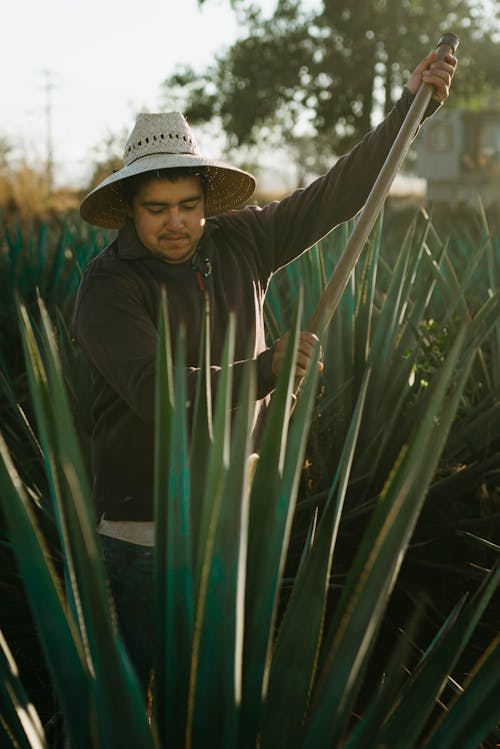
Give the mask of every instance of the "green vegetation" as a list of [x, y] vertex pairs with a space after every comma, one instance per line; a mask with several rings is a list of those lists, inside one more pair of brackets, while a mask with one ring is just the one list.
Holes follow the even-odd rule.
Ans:
[[[228, 146], [252, 145], [261, 150], [264, 143], [289, 147], [299, 166], [304, 158], [303, 142], [313, 140], [316, 153], [311, 159], [310, 168], [318, 156], [344, 153], [359, 141], [383, 112], [389, 111], [410, 73], [423, 56], [436, 45], [441, 34], [451, 31], [460, 37], [459, 71], [453, 83], [450, 99], [446, 106], [462, 105], [497, 90], [500, 84], [497, 61], [499, 14], [497, 4], [466, 0], [449, 0], [436, 4], [432, 0], [408, 1], [391, 0], [347, 2], [343, 0], [325, 0], [312, 6], [297, 0], [278, 0], [270, 12], [251, 0], [232, 0], [241, 31], [240, 37], [205, 70], [194, 70], [188, 66], [174, 71], [163, 84], [166, 108], [181, 108], [192, 123], [203, 125], [212, 120], [228, 135]], [[200, 0], [201, 6], [211, 0]]]
[[[145, 706], [114, 624], [89, 497], [88, 466], [89, 378], [69, 332], [79, 268], [103, 245], [106, 237], [75, 224], [53, 233], [49, 228], [3, 235], [0, 282], [4, 304], [0, 348], [0, 506], [2, 513], [2, 601], [10, 602], [0, 624], [0, 746], [25, 748], [62, 746], [62, 720], [72, 747], [303, 747], [469, 749], [494, 746], [500, 684], [498, 587], [500, 438], [500, 237], [483, 221], [469, 230], [442, 238], [431, 219], [421, 212], [413, 219], [400, 246], [388, 243], [381, 218], [323, 343], [325, 370], [319, 383], [311, 372], [291, 413], [293, 334], [257, 460], [250, 452], [254, 376], [250, 369], [235, 420], [228, 420], [233, 330], [228, 330], [224, 376], [211, 413], [207, 379], [201, 382], [195, 407], [193, 439], [188, 439], [182, 367], [174, 378], [166, 314], [160, 321], [159, 371], [166, 385], [158, 399], [156, 501], [156, 669], [150, 705]], [[330, 271], [344, 245], [348, 227], [341, 227], [274, 279], [266, 308], [270, 337], [289, 329], [296, 332], [311, 316]], [[182, 336], [175, 360], [183, 358]], [[206, 341], [199, 360], [206, 361]]]

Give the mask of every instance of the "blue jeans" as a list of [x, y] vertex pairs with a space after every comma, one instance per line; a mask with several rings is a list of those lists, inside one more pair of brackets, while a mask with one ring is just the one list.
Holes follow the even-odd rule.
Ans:
[[145, 694], [147, 695], [153, 660], [154, 636], [153, 605], [153, 548], [134, 544], [106, 536], [101, 536], [105, 562], [117, 616], [119, 630], [127, 652]]

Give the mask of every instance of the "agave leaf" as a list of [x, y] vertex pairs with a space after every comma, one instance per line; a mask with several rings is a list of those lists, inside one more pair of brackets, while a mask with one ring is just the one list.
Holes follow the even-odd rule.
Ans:
[[469, 346], [474, 349], [478, 348], [492, 331], [498, 326], [498, 322], [500, 318], [500, 289], [495, 293], [490, 295], [486, 302], [482, 306], [475, 316], [470, 325]]
[[154, 511], [155, 525], [155, 543], [153, 561], [153, 588], [155, 597], [154, 616], [155, 633], [153, 699], [153, 720], [159, 737], [162, 741], [170, 730], [174, 730], [170, 722], [169, 675], [167, 608], [168, 585], [167, 581], [168, 569], [168, 512], [170, 461], [170, 443], [174, 405], [173, 371], [170, 333], [167, 314], [165, 291], [162, 289], [158, 327], [156, 374], [155, 411]]
[[[193, 540], [193, 549], [195, 568], [194, 594], [198, 611], [202, 611], [205, 592], [206, 578], [208, 572], [207, 561], [210, 557], [214, 531], [218, 515], [229, 458], [230, 417], [232, 408], [232, 369], [230, 365], [234, 359], [234, 347], [235, 323], [234, 316], [230, 316], [221, 365], [220, 378], [218, 385], [213, 430], [213, 439], [210, 449], [203, 498], [200, 507], [200, 517], [193, 517], [193, 526], [200, 529], [199, 536]], [[192, 509], [194, 516], [196, 508]], [[202, 608], [198, 609], [199, 604]]]
[[38, 715], [34, 707], [30, 702], [20, 681], [17, 666], [2, 632], [0, 630], [0, 730], [5, 732], [5, 742], [9, 738], [11, 746], [17, 749], [47, 749], [46, 738]]
[[[388, 379], [396, 383], [396, 387], [387, 386], [387, 401], [391, 406], [391, 412], [387, 415], [384, 425], [384, 433], [378, 441], [378, 446], [374, 444], [372, 449], [364, 451], [365, 458], [361, 465], [361, 471], [366, 462], [369, 466], [371, 459], [372, 468], [368, 470], [369, 484], [377, 469], [381, 464], [383, 452], [387, 447], [389, 440], [399, 445], [406, 432], [407, 427], [404, 423], [399, 431], [397, 427], [398, 421], [406, 395], [404, 380], [408, 375], [412, 359], [408, 359], [406, 367], [398, 363], [399, 373]], [[469, 349], [480, 351], [480, 347], [491, 333], [500, 313], [498, 294], [486, 301], [470, 324], [467, 340], [465, 344], [464, 357], [470, 357]], [[476, 425], [480, 428], [477, 434], [485, 435], [485, 439], [491, 440], [491, 432], [486, 425], [495, 423], [492, 411], [488, 410], [485, 420], [485, 425]], [[449, 443], [446, 447], [446, 453], [450, 454], [452, 447], [460, 432], [460, 428], [455, 427]], [[426, 400], [430, 397], [430, 393], [422, 398], [421, 407], [425, 407]], [[477, 436], [474, 440], [477, 444]]]
[[479, 544], [485, 548], [500, 554], [500, 546], [486, 539], [481, 538], [471, 533], [465, 531], [461, 532], [459, 530], [458, 534], [468, 538]]
[[[418, 329], [428, 310], [436, 283], [433, 271], [426, 264], [426, 260], [434, 262], [426, 243], [429, 227], [427, 225], [415, 251], [415, 258], [408, 273], [402, 298], [401, 310], [399, 316], [399, 328], [393, 344], [393, 351], [399, 351], [403, 357], [418, 347], [419, 339]], [[386, 401], [391, 402], [393, 395], [388, 392]], [[407, 380], [407, 372], [403, 369], [403, 377]], [[399, 382], [396, 386], [396, 392], [401, 386]], [[393, 366], [396, 375], [398, 370]]]
[[238, 720], [241, 697], [243, 633], [246, 558], [248, 528], [249, 480], [249, 464], [253, 456], [249, 456], [251, 431], [253, 421], [255, 397], [254, 369], [249, 367], [242, 382], [239, 403], [231, 436], [230, 460], [221, 503], [209, 566], [206, 599], [202, 620], [199, 624], [200, 634], [195, 702], [193, 720], [192, 746], [219, 749], [230, 749], [237, 745]]
[[[335, 423], [340, 434], [345, 434], [352, 411], [353, 395], [353, 362], [351, 357], [352, 347], [345, 348], [345, 341], [342, 330], [349, 329], [349, 321], [344, 320], [344, 308], [340, 304], [327, 332], [324, 359], [323, 381], [329, 393], [335, 394], [335, 404], [328, 404], [332, 414], [335, 414]], [[328, 406], [322, 402], [320, 406], [324, 409]]]
[[191, 473], [191, 500], [192, 528], [193, 538], [198, 539], [200, 535], [199, 523], [202, 515], [202, 506], [208, 463], [213, 437], [211, 380], [210, 375], [210, 311], [208, 295], [205, 300], [205, 322], [200, 341], [200, 371], [197, 385], [190, 444], [190, 463], [194, 469]]
[[43, 453], [38, 439], [33, 430], [24, 410], [21, 405], [17, 400], [11, 382], [1, 371], [0, 374], [0, 389], [6, 400], [9, 404], [15, 417], [16, 422], [19, 426], [22, 435], [26, 437], [36, 456], [43, 460]]
[[[327, 276], [324, 249], [320, 241], [306, 254], [304, 259], [307, 259], [310, 268], [310, 272], [307, 284], [304, 286], [305, 290], [310, 291], [311, 302], [310, 307], [312, 309], [316, 306], [320, 299], [327, 282]], [[306, 315], [309, 308], [307, 305], [307, 300], [305, 297], [304, 302], [304, 314]]]
[[500, 565], [485, 579], [482, 585], [453, 623], [443, 630], [433, 642], [402, 691], [398, 703], [381, 733], [380, 742], [391, 747], [397, 740], [402, 749], [410, 749], [418, 744], [419, 738], [448, 677], [466, 645], [473, 631], [491, 599], [500, 581]]
[[[381, 683], [364, 710], [359, 720], [346, 740], [344, 749], [364, 749], [368, 746], [379, 746], [377, 742], [378, 731], [397, 700], [402, 681], [406, 676], [406, 663], [414, 647], [414, 641], [423, 612], [423, 606], [420, 600], [407, 628], [399, 631], [395, 645], [390, 656], [389, 661], [381, 677]], [[452, 616], [456, 616], [455, 611]]]
[[[365, 400], [369, 378], [369, 373], [363, 382], [340, 463], [310, 552], [303, 558], [273, 653], [262, 731], [262, 746], [277, 748], [297, 745], [307, 707], [309, 694], [314, 676], [321, 639], [332, 560], [336, 541]], [[307, 629], [303, 627], [307, 620]]]
[[[61, 279], [63, 269], [66, 261], [65, 254], [66, 249], [70, 242], [71, 238], [67, 226], [63, 226], [54, 252], [52, 256], [52, 262], [50, 263], [45, 259], [46, 276], [47, 280], [43, 287], [39, 285], [40, 290], [46, 298], [51, 298], [54, 294]], [[42, 259], [42, 253], [39, 258]], [[39, 271], [42, 271], [41, 266]]]
[[[292, 389], [294, 383], [293, 366], [298, 337], [298, 325], [302, 308], [302, 298], [300, 297], [277, 385], [272, 397], [259, 452], [260, 456], [254, 475], [250, 504], [246, 595], [245, 602], [245, 631], [242, 711], [240, 737], [241, 749], [245, 747], [255, 747], [261, 707], [262, 695], [265, 691], [265, 681], [269, 666], [270, 646], [274, 620], [276, 613], [280, 574], [283, 567], [296, 497], [293, 477], [300, 472], [302, 464], [300, 454], [294, 454], [295, 465], [285, 467], [285, 458]], [[305, 433], [305, 422], [300, 426]]]
[[264, 307], [264, 311], [265, 327], [271, 340], [277, 340], [280, 336], [281, 332], [285, 327], [281, 312], [282, 309], [281, 302], [276, 294], [268, 293], [265, 298]]
[[[155, 593], [158, 601], [165, 599], [166, 585], [164, 577], [167, 566], [167, 552], [166, 543], [167, 535], [168, 497], [170, 462], [170, 447], [171, 429], [174, 407], [173, 367], [172, 362], [170, 333], [167, 314], [165, 292], [162, 292], [160, 311], [157, 349], [156, 402], [155, 437], [155, 477], [154, 482], [155, 502], [155, 553], [154, 562], [156, 586]], [[159, 660], [163, 661], [165, 653], [160, 653], [163, 636], [158, 645]], [[157, 619], [157, 632], [164, 632], [164, 624]], [[158, 604], [157, 617], [161, 617], [165, 607]]]
[[155, 746], [147, 717], [143, 695], [116, 628], [114, 617], [111, 610], [104, 565], [95, 529], [92, 525], [85, 527], [85, 514], [81, 511], [88, 497], [80, 494], [81, 488], [71, 466], [64, 466], [67, 487], [74, 502], [74, 513], [68, 511], [68, 526], [75, 564], [75, 579], [79, 593], [88, 641], [89, 653], [95, 676], [96, 713], [99, 738], [105, 746], [118, 748], [130, 741], [148, 749]]
[[486, 244], [488, 251], [487, 255], [488, 263], [488, 276], [491, 289], [497, 289], [500, 282], [498, 263], [495, 265], [495, 250], [493, 244], [493, 238], [483, 202], [479, 199], [479, 211], [486, 240]]
[[[355, 302], [356, 274], [353, 274], [340, 301], [338, 308], [328, 328], [322, 335], [322, 343], [324, 351], [324, 368], [322, 379], [329, 394], [335, 394], [335, 404], [327, 402], [324, 396], [320, 399], [319, 406], [324, 413], [328, 408], [328, 413], [335, 414], [333, 421], [339, 434], [345, 434], [353, 409], [355, 380], [359, 378], [359, 372], [354, 367], [355, 344], [352, 339], [353, 321]], [[334, 265], [340, 256], [352, 230], [354, 221], [347, 224], [343, 224], [328, 235], [328, 240], [332, 241], [327, 257], [332, 256]], [[322, 242], [326, 246], [326, 239]]]
[[[373, 369], [382, 374], [387, 363], [392, 345], [396, 338], [395, 332], [398, 324], [403, 295], [410, 261], [411, 243], [411, 232], [409, 231], [406, 236], [393, 271], [383, 307], [377, 320], [368, 360]], [[377, 383], [373, 382], [372, 387], [384, 379], [378, 374]]]
[[460, 306], [463, 305], [463, 300], [475, 280], [476, 273], [488, 249], [488, 243], [485, 242], [477, 248], [475, 252], [472, 252], [467, 267], [460, 277], [461, 294], [450, 303], [449, 307], [447, 307], [443, 322], [444, 325], [449, 321], [453, 320], [454, 316], [458, 315], [460, 311]]
[[20, 307], [21, 331], [38, 424], [47, 464], [68, 573], [68, 581], [75, 604], [82, 641], [95, 681], [97, 730], [108, 747], [123, 746], [124, 742], [132, 740], [146, 747], [154, 745], [145, 713], [143, 699], [137, 682], [116, 632], [112, 616], [100, 545], [95, 528], [88, 481], [71, 417], [71, 412], [50, 322], [44, 306], [40, 301], [45, 358], [44, 362], [36, 346], [34, 335], [24, 308]]
[[[488, 223], [484, 208], [481, 204], [481, 213], [483, 225], [487, 239], [486, 245], [487, 247], [487, 271], [489, 287], [489, 292], [498, 292], [500, 289], [500, 265], [498, 261], [498, 247], [494, 248], [493, 238]], [[492, 340], [492, 349], [491, 364], [493, 383], [496, 387], [500, 386], [500, 323], [497, 323]]]
[[[67, 613], [59, 579], [54, 569], [49, 552], [35, 522], [30, 502], [13, 464], [2, 436], [0, 434], [0, 497], [28, 599], [37, 625], [40, 639], [58, 698], [66, 721], [68, 734], [75, 749], [87, 749], [94, 745], [91, 729], [92, 701], [91, 678], [80, 640], [73, 622]], [[76, 693], [79, 699], [74, 699]]]
[[[500, 401], [495, 402], [490, 398], [486, 399], [463, 418], [455, 427], [446, 448], [446, 458], [459, 460], [461, 456], [470, 454], [472, 444], [474, 448], [472, 455], [479, 457], [487, 453], [488, 447], [498, 440], [500, 433]], [[489, 466], [486, 460], [484, 473], [473, 463], [467, 470], [478, 476], [484, 475]], [[492, 457], [493, 465], [497, 462], [499, 458]]]
[[[472, 320], [473, 316], [470, 305], [465, 296], [463, 287], [447, 251], [443, 253], [439, 266], [435, 266], [436, 276], [440, 289], [443, 293], [445, 310], [456, 309], [457, 302], [460, 301], [460, 315], [461, 319], [468, 321]], [[479, 350], [478, 354], [482, 375], [488, 383], [489, 381], [489, 374], [486, 360], [481, 350]], [[445, 313], [444, 319], [449, 320]]]
[[490, 290], [488, 298], [474, 317], [470, 326], [471, 330], [469, 344], [470, 347], [478, 349], [478, 357], [482, 378], [489, 390], [494, 392], [494, 386], [490, 378], [488, 366], [486, 362], [487, 358], [481, 347], [487, 337], [493, 338], [493, 344], [495, 335], [498, 335], [500, 315], [500, 289], [494, 293]]
[[63, 538], [66, 534], [64, 530], [63, 519], [60, 508], [57, 503], [58, 491], [54, 483], [57, 479], [57, 474], [54, 463], [52, 437], [48, 431], [49, 425], [45, 417], [46, 413], [50, 414], [51, 405], [48, 397], [47, 386], [47, 378], [42, 359], [30, 321], [25, 306], [20, 304], [18, 309], [19, 321], [29, 383], [36, 417], [38, 424], [39, 437], [43, 452], [44, 462], [52, 497], [56, 499], [54, 508], [60, 534]]
[[160, 318], [157, 364], [157, 390], [155, 478], [155, 506], [156, 532], [154, 560], [155, 620], [157, 642], [153, 701], [155, 720], [160, 739], [166, 744], [182, 745], [185, 736], [191, 651], [194, 618], [193, 607], [190, 513], [190, 497], [186, 415], [185, 334], [181, 328], [178, 336], [174, 390], [172, 397], [172, 366], [165, 295], [163, 296]]
[[[383, 210], [377, 221], [373, 238], [370, 242], [362, 269], [354, 316], [355, 346], [354, 370], [357, 377], [358, 384], [364, 371], [368, 354], [374, 317], [374, 303], [383, 224]], [[359, 391], [355, 384], [355, 392]]]
[[498, 722], [498, 696], [500, 688], [500, 634], [494, 640], [481, 658], [469, 679], [464, 686], [463, 692], [448, 709], [444, 716], [425, 743], [425, 749], [476, 749], [490, 732], [494, 732]]
[[90, 436], [92, 425], [91, 415], [92, 393], [92, 387], [89, 367], [83, 358], [83, 353], [75, 347], [68, 326], [60, 309], [56, 307], [55, 314], [57, 326], [57, 335], [58, 349], [67, 390], [71, 397], [73, 409], [77, 411], [78, 424], [83, 426], [87, 432], [86, 437]]
[[[406, 361], [406, 367], [402, 368], [399, 360], [397, 369], [399, 390], [393, 385], [397, 395], [388, 396], [388, 389], [395, 376], [388, 376], [397, 340], [397, 333], [402, 306], [408, 302], [404, 294], [407, 284], [409, 270], [412, 231], [408, 230], [396, 263], [383, 304], [374, 327], [373, 340], [368, 343], [367, 364], [372, 370], [369, 398], [367, 398], [365, 420], [367, 427], [359, 434], [359, 458], [356, 462], [356, 475], [364, 477], [364, 484], [369, 487], [378, 467], [385, 448], [390, 438], [392, 424], [396, 424], [405, 394], [405, 388], [401, 389], [401, 382], [407, 382], [412, 364], [410, 360]], [[386, 403], [391, 405], [387, 408], [383, 408]]]
[[[292, 263], [286, 267], [286, 275], [288, 282], [287, 296], [282, 300], [288, 308], [288, 318], [293, 314], [293, 302], [295, 298], [294, 289], [302, 286], [304, 295], [303, 310], [306, 318], [312, 315], [326, 283], [325, 256], [320, 242], [303, 255], [298, 263]], [[287, 323], [282, 319], [281, 331], [287, 327]]]
[[234, 345], [235, 325], [234, 316], [230, 316], [221, 365], [215, 411], [213, 441], [211, 448], [202, 506], [202, 515], [199, 521], [200, 537], [193, 542], [197, 547], [197, 564], [195, 570], [195, 585], [194, 590], [195, 614], [189, 689], [187, 727], [187, 745], [191, 746], [195, 717], [195, 700], [199, 682], [205, 689], [206, 683], [205, 673], [199, 676], [201, 639], [203, 634], [202, 623], [206, 614], [207, 599], [209, 588], [211, 565], [219, 520], [230, 459], [230, 419], [232, 399], [232, 363], [234, 359]]
[[[355, 354], [354, 347], [354, 337], [351, 332], [355, 329], [355, 315], [357, 283], [357, 275], [352, 273], [348, 283], [340, 300], [336, 314], [339, 318], [337, 329], [339, 338], [337, 340], [342, 352], [342, 356], [343, 364], [350, 380], [352, 381], [352, 374]], [[349, 414], [352, 407], [352, 387], [350, 390]]]
[[436, 276], [437, 286], [443, 297], [443, 307], [445, 310], [455, 305], [456, 300], [460, 300], [460, 317], [466, 320], [470, 320], [472, 316], [469, 307], [468, 303], [464, 295], [457, 275], [448, 255], [449, 237], [443, 242], [439, 236], [434, 224], [430, 222], [430, 233], [433, 237], [442, 251], [439, 263], [433, 263], [432, 267]]
[[[39, 307], [42, 320], [42, 328], [40, 332], [41, 344], [44, 348], [46, 363], [43, 358], [25, 306], [19, 303], [18, 312], [21, 335], [28, 376], [45, 462], [45, 468], [49, 482], [57, 524], [64, 551], [65, 580], [69, 583], [67, 593], [80, 629], [84, 647], [88, 650], [86, 627], [79, 598], [79, 591], [76, 582], [73, 554], [69, 539], [67, 511], [65, 504], [65, 482], [63, 465], [71, 466], [80, 486], [88, 487], [89, 483], [74, 429], [71, 412], [64, 384], [57, 351], [49, 318], [43, 302], [39, 298]], [[93, 523], [89, 504], [85, 503], [83, 512], [87, 514], [86, 521], [87, 527]]]
[[[371, 367], [376, 362], [367, 400], [366, 427], [361, 433], [356, 464], [356, 476], [362, 476], [367, 490], [371, 487], [375, 476], [381, 469], [382, 462], [394, 459], [389, 450], [391, 443], [400, 444], [394, 437], [394, 431], [401, 423], [401, 412], [409, 392], [409, 379], [416, 354], [416, 350], [409, 354], [410, 341], [409, 326], [403, 324], [404, 313], [410, 305], [410, 295], [423, 249], [423, 243], [419, 247], [416, 259], [410, 268], [413, 228], [411, 226], [405, 237], [383, 306], [378, 316], [372, 343], [368, 340], [365, 345], [370, 348], [365, 355]], [[416, 335], [412, 333], [413, 343]]]
[[467, 367], [458, 377], [451, 396], [446, 396], [465, 337], [465, 328], [456, 341], [433, 386], [433, 396], [409, 445], [396, 466], [362, 541], [331, 626], [321, 670], [315, 690], [304, 743], [305, 749], [311, 749], [321, 741], [334, 744], [340, 740], [359, 688], [364, 667], [377, 630], [441, 451], [468, 373]]

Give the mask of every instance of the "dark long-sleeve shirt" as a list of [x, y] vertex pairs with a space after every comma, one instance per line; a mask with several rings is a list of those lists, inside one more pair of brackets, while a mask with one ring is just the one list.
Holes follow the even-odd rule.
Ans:
[[[167, 292], [170, 326], [174, 340], [180, 325], [184, 324], [187, 334], [188, 391], [193, 394], [197, 375], [200, 338], [204, 317], [204, 298], [190, 263], [172, 264], [156, 256], [141, 244], [132, 224], [127, 224], [118, 234], [117, 238], [89, 264], [83, 277], [76, 304], [74, 326], [76, 340], [86, 354], [91, 366], [94, 398], [93, 407], [94, 428], [92, 437], [93, 493], [98, 513], [111, 520], [151, 520], [153, 515], [154, 414], [157, 328], [162, 286]], [[264, 296], [273, 273], [307, 250], [335, 226], [356, 214], [362, 207], [388, 153], [413, 98], [407, 89], [386, 119], [351, 152], [337, 161], [330, 171], [307, 187], [262, 208], [254, 206], [233, 210], [207, 220], [198, 251], [200, 258], [208, 257], [213, 271], [206, 283], [211, 312], [211, 355], [213, 380], [215, 385], [230, 312], [235, 312], [236, 331], [234, 377], [236, 389], [247, 359], [257, 360], [257, 410], [262, 409], [275, 383], [271, 368], [272, 349], [266, 347], [263, 312]]]

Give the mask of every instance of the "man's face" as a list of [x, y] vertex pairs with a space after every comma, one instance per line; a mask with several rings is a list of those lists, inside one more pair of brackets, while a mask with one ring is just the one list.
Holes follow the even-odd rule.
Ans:
[[200, 178], [196, 176], [181, 177], [174, 181], [154, 180], [142, 185], [135, 196], [129, 209], [129, 215], [133, 221], [139, 238], [145, 247], [153, 253], [161, 255], [169, 263], [183, 263], [193, 256], [203, 232], [205, 222], [204, 213], [204, 196]]

